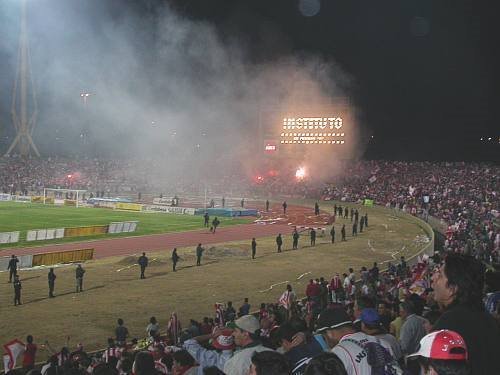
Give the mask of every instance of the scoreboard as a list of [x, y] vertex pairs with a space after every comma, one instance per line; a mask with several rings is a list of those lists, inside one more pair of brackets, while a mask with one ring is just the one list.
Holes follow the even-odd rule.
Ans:
[[345, 143], [346, 134], [343, 127], [343, 118], [338, 116], [330, 117], [284, 117], [281, 130], [279, 136], [279, 141], [280, 145], [341, 145]]

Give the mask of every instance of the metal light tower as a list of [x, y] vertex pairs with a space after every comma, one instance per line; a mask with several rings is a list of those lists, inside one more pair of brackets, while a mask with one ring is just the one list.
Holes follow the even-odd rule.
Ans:
[[37, 110], [37, 102], [30, 62], [29, 44], [27, 30], [26, 0], [21, 0], [21, 16], [20, 33], [18, 55], [18, 63], [13, 90], [11, 111], [12, 115], [12, 120], [17, 134], [6, 153], [8, 156], [16, 147], [21, 156], [27, 156], [33, 153], [39, 158], [40, 154], [32, 138], [32, 134], [36, 124]]

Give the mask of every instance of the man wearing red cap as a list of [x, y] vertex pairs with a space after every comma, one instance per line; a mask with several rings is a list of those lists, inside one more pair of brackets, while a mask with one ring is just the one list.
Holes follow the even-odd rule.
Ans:
[[406, 357], [410, 360], [417, 359], [421, 369], [421, 374], [426, 375], [469, 375], [470, 373], [467, 360], [468, 356], [467, 347], [465, 341], [458, 333], [448, 330], [439, 330], [431, 333], [423, 337], [420, 342], [420, 346], [418, 351]]
[[432, 279], [432, 286], [434, 290], [434, 298], [443, 309], [443, 313], [434, 326], [434, 330], [448, 329], [456, 332], [461, 335], [467, 344], [468, 354], [472, 374], [481, 375], [500, 374], [500, 347], [499, 343], [500, 331], [494, 319], [484, 311], [484, 306], [482, 301], [484, 284], [484, 272], [482, 264], [472, 257], [458, 254], [450, 254], [445, 258], [444, 263], [434, 273]]

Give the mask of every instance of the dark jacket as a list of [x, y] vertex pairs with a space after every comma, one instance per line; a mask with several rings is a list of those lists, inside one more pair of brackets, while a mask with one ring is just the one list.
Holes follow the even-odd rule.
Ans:
[[447, 329], [455, 331], [463, 337], [467, 345], [471, 369], [471, 374], [480, 375], [500, 374], [500, 344], [499, 346], [500, 334], [499, 329], [493, 317], [484, 311], [479, 311], [465, 305], [456, 305], [448, 308], [434, 325], [434, 330]]

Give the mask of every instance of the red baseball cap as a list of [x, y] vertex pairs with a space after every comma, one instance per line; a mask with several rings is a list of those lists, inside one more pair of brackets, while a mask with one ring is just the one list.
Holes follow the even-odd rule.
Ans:
[[407, 356], [407, 358], [412, 357], [420, 356], [432, 359], [451, 360], [467, 360], [468, 354], [466, 344], [463, 338], [456, 332], [449, 330], [439, 330], [431, 333], [423, 337], [420, 342], [420, 346], [417, 352]]

